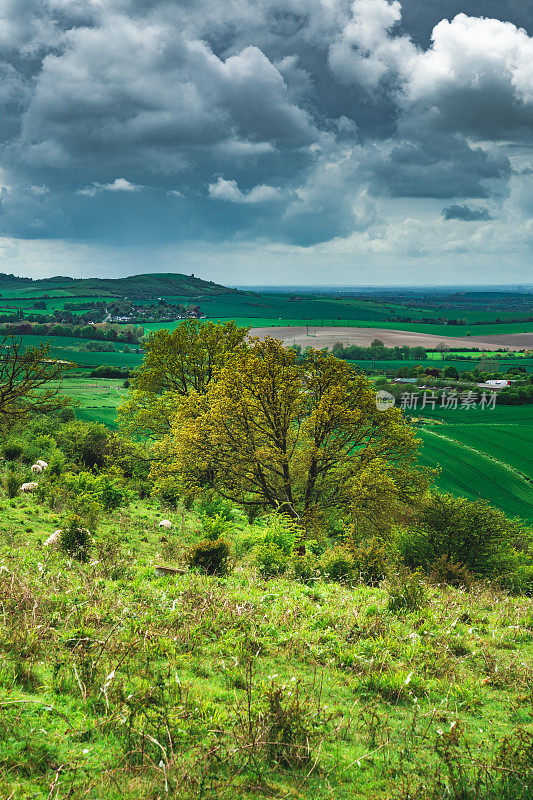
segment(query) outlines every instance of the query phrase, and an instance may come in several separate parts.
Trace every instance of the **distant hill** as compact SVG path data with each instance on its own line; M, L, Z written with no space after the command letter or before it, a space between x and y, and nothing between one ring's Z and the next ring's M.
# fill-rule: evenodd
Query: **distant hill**
M0 273L0 295L7 292L12 297L16 292L21 297L27 296L36 297L43 294L54 294L78 296L129 297L145 299L163 296L180 296L194 298L210 295L220 295L228 293L236 293L235 289L228 288L210 281L205 281L192 275L174 273L144 274L114 279L93 278L79 279L61 276L43 279L21 278L16 276Z

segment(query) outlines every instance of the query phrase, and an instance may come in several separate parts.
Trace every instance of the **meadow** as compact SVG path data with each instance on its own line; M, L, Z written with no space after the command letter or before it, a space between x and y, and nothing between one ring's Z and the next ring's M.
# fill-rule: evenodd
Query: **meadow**
M76 366L87 369L102 366L112 366L132 369L140 364L143 357L142 353L134 353L135 346L118 343L113 343L116 352L93 352L82 349L92 340L69 337L42 337L29 335L23 337L23 343L28 347L34 347L44 343L49 345L51 358L72 362Z
M113 379L93 378L86 376L81 376L73 379L65 379L62 383L62 389L65 395L74 400L76 404L76 415L79 419L101 423L113 429L117 428L117 410L120 404L126 399L127 391L123 386L123 379Z
M466 590L427 582L413 607L397 606L398 590L391 579L376 586L291 575L264 577L254 563L250 544L264 536L269 524L248 525L239 514L226 512L226 534L231 542L232 570L226 575L208 575L186 569L186 552L205 536L207 507L169 509L154 500L134 500L101 519L90 560L84 563L41 544L61 521L61 504L27 496L10 500L0 494L0 650L0 795L11 800L173 800L249 800L260 797L275 800L422 800L478 798L485 800L529 800L533 786L531 775L533 736L533 608L530 598L509 597L493 587L479 583ZM183 568L172 576L158 575L157 563ZM161 532L157 525L163 516L172 520L173 530Z

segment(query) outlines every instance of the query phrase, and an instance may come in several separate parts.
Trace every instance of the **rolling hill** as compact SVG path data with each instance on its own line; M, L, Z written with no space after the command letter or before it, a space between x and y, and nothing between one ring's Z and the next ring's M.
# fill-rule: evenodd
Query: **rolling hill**
M51 296L57 295L78 297L83 296L152 298L162 296L180 296L194 298L207 295L235 294L237 290L228 288L210 281L205 281L192 275L186 275L178 273L157 273L155 274L144 274L114 279L96 278L78 279L61 276L43 279L21 278L12 275L0 274L0 295L4 297L21 298L30 297L34 298L47 294Z

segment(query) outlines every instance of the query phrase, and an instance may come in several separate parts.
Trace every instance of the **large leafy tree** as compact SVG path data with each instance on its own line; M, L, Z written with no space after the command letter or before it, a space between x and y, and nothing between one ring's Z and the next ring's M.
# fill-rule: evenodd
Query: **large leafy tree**
M64 372L71 368L72 364L50 358L50 348L45 344L29 348L24 345L21 337L10 336L2 339L0 343L0 425L10 425L34 413L45 413L60 408L69 402L61 395L61 386L59 382Z
M201 322L197 320L186 320L171 332L164 329L151 333L145 344L145 356L141 365L132 378L130 396L120 409L120 418L122 426L131 432L145 436L158 438L169 433L173 414L180 399L192 393L204 394L229 355L242 347L249 329L237 326L234 322L223 323Z
M418 441L398 410L378 411L371 383L344 362L325 352L309 351L303 360L274 338L255 342L229 360L203 395L193 391L175 411L170 434L159 443L153 473L156 483L163 485L174 479L188 494L197 495L208 489L245 507L259 507L286 513L307 528L333 511L377 523L396 503L411 498L425 486L425 480L412 469Z

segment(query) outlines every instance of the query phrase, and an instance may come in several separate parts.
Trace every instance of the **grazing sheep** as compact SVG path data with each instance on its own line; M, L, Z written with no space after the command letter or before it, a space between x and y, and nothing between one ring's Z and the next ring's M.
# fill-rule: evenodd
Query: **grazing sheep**
M19 490L22 493L34 492L38 487L38 483L34 482L29 482L22 484Z
M170 520L164 519L159 523L159 527L166 529L164 530L169 530L172 528L172 524Z
M61 530L57 530L47 538L43 544L43 546L49 547L51 546L55 547L59 546L60 542L61 534Z
M43 467L36 463L32 465L30 469L31 469L32 473L37 474L41 474L43 471Z
M41 467L43 471L47 469L48 465L48 464L46 461L42 460L37 460L36 463L37 465L41 466Z

